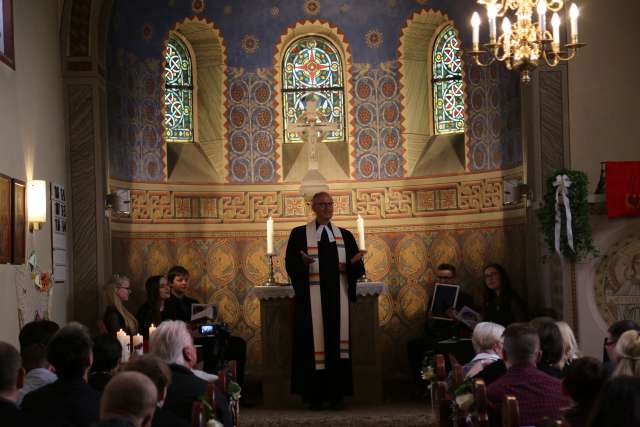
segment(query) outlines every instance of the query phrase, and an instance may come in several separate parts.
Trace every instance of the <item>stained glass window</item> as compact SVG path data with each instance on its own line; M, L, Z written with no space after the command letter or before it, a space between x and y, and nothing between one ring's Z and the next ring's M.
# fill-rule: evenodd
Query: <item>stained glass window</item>
M298 39L289 46L285 53L283 63L283 111L285 119L285 142L292 143L302 142L300 136L293 132L288 131L289 126L297 122L304 111L307 102L316 102L317 110L322 121L338 124L336 130L325 133L323 141L344 141L344 102L343 69L341 58L335 46L325 39L317 36L311 36Z
M193 128L193 97L192 64L191 58L187 47L178 37L171 35L167 44L165 56L164 81L165 87L164 99L165 111L164 121L165 133L165 140L169 142L190 142L194 141Z
M464 132L464 104L462 74L462 53L457 31L451 26L447 26L438 36L434 45L433 58L433 83L434 121L435 134L440 134Z

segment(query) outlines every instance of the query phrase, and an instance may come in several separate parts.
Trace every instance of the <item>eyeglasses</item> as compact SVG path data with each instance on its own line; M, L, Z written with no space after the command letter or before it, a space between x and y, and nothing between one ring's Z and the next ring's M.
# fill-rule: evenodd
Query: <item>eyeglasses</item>
M607 346L612 346L616 344L616 341L605 339L604 345Z

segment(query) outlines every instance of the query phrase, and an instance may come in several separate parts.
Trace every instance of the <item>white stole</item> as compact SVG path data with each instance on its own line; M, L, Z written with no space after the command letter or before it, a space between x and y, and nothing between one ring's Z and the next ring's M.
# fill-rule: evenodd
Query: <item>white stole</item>
M320 272L321 266L318 251L318 242L320 238L316 229L316 224L315 220L306 225L307 252L309 256L313 257L315 261L309 265L309 285L313 333L315 370L325 369L325 354L324 331L320 283ZM339 276L340 284L340 358L349 359L349 318L348 285L347 274L340 272ZM339 263L346 263L346 253L343 238L339 228L329 223L336 242Z

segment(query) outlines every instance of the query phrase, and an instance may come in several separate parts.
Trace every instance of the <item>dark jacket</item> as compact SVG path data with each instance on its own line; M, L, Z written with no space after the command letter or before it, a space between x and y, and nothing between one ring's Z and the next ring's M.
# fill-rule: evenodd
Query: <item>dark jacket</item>
M128 334L131 335L131 331L129 331L126 325L124 317L120 313L114 306L110 305L105 308L103 316L103 322L106 329L109 334L115 335L120 328Z
M28 422L31 421L27 419L25 414L23 414L14 402L3 399L0 399L0 422L3 427L29 427L32 425L37 425L36 423Z
M40 426L63 427L73 426L78 427L89 427L99 419L100 394L79 378L74 380L60 379L53 383L49 384L27 394L24 399L22 405L23 411L28 414L46 419Z
M198 303L198 301L187 296L177 297L172 294L170 298L165 302L165 306L163 314L164 318L163 320L180 320L189 323L191 319L191 306Z

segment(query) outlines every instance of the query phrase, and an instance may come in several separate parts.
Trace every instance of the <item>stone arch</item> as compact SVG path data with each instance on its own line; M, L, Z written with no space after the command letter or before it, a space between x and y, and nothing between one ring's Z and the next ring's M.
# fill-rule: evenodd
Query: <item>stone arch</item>
M445 13L430 9L423 9L412 14L407 20L401 31L398 48L400 87L403 104L401 119L406 152L405 176L420 176L446 173L463 172L465 168L465 134L435 135L433 119L433 93L431 85L432 75L432 54L436 38L446 26L455 26Z
M225 123L226 112L225 101L227 92L226 71L227 65L226 46L219 29L209 20L198 17L190 17L175 24L167 34L163 46L163 53L170 34L174 34L184 42L191 54L194 86L193 95L193 110L194 144L167 143L163 138L163 156L166 178L171 181L195 181L222 182L226 174L225 158L227 134ZM164 96L164 86L161 92L161 100ZM164 102L162 111L162 117L164 117Z
M284 119L281 97L282 93L282 61L287 48L294 40L304 36L316 35L327 38L338 50L343 62L344 77L345 115L345 143L335 149L329 150L322 144L324 149L331 152L334 162L332 168L326 168L320 163L321 171L328 180L347 179L352 178L355 168L352 161L355 157L355 123L353 102L352 69L352 56L350 46L341 30L335 25L325 20L302 20L289 26L280 37L276 44L274 57L275 103L275 135L277 156L280 160L278 164L278 175L285 181L299 181L307 170L299 164L293 165L293 155L304 155L298 151L303 150L307 144L300 144L304 147L291 147L291 151L296 151L296 153L284 152L290 148L283 145Z

